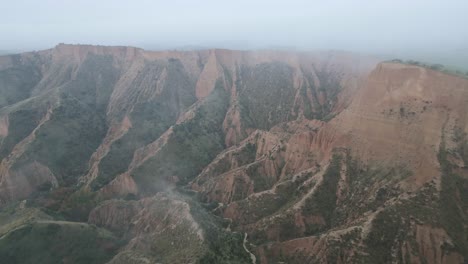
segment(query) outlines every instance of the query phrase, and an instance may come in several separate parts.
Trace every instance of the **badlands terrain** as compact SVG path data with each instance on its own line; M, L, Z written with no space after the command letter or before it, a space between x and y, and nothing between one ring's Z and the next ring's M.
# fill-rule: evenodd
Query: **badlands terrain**
M335 51L312 52L211 50L191 51L147 51L136 48L59 44L53 49L0 57L0 259L2 263L282 263L417 263L421 264L462 263L468 260L468 78L429 67L393 61L383 62L371 56Z

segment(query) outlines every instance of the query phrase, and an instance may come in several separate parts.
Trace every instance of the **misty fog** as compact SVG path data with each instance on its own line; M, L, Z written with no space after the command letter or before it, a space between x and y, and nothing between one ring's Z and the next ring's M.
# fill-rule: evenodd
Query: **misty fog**
M134 1L112 0L95 1L87 0L79 1L47 0L41 1L23 0L9 1L3 0L1 6L3 11L0 20L0 52L34 50L50 48L59 43L108 45L130 45L154 50L167 49L227 48L236 49L337 49L392 56L425 57L456 65L463 64L468 56L468 30L467 1L457 0L372 1L368 0L346 1L304 1L300 0L280 1L263 0L255 1L191 1L185 0L163 1L138 0Z

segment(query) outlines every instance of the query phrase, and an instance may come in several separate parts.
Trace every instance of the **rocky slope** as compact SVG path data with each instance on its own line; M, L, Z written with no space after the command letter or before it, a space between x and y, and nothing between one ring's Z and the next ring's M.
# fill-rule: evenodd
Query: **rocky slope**
M238 147L232 148L220 154L191 184L206 200L220 203L218 214L233 220L234 229L250 233L261 263L280 261L293 263L462 263L467 251L467 189L466 151L468 80L419 67L390 63L381 63L373 70L364 86L357 91L351 104L328 122L308 121L300 123L296 121L281 124L267 132L254 133Z
M73 236L75 225L94 228L106 247L96 246L91 255L96 262L121 263L318 263L462 263L468 255L468 140L468 80L422 67L389 62L379 63L375 58L341 52L295 52L218 50L153 52L130 47L110 47L61 44L50 50L0 57L0 204L2 212L21 216L21 210L33 210L42 217L27 218L7 217L2 223L0 243L17 243L9 257L14 261L32 262L17 256L25 246L25 239L12 240L21 229L20 236L36 238L51 220ZM74 263L87 261L70 253L50 260ZM57 232L52 232L42 250L54 250Z

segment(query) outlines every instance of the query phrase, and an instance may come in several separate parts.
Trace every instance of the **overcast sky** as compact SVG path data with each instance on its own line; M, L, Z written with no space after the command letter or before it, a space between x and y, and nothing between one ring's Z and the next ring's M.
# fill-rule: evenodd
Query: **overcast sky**
M263 0L233 0L229 1L215 0L152 0L40 0L0 0L1 13L0 20L0 50L21 50L50 48L61 42L68 43L139 46L147 49L172 48L191 46L241 48L269 48L294 47L302 49L336 49L377 52L390 52L403 49L412 50L461 49L468 46L468 0L462 0L327 0L291 0L285 1Z

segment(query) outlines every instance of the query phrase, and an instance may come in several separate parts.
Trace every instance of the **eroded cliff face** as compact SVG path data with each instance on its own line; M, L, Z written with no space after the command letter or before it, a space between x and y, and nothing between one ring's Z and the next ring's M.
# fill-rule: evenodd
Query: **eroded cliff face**
M115 189L126 175L142 179L147 176L133 176L146 174L148 164L160 162L158 156L167 155L168 149L189 148L203 153L198 161L192 162L192 155L188 155L188 164L183 173L163 173L155 187L193 179L222 149L238 144L257 129L268 130L280 123L295 120L324 119L331 117L348 104L348 97L339 96L340 91L354 91L359 86L359 82L375 63L375 59L340 53L300 53L263 51L253 52L214 50L194 52L151 52L129 47L111 47L61 44L50 50L7 57L3 61L4 72L26 70L37 72L28 84L12 81L10 75L5 75L5 82L13 88L6 89L5 94L15 88L26 87L24 93L12 96L11 103L2 110L5 143L3 153L7 154L25 138L43 135L40 140L32 141L30 149L8 161L19 168L21 164L39 163L50 170L51 174L62 187L79 182L91 190L116 194L136 193L134 187L125 188L121 191ZM200 132L210 130L211 139L218 139L205 148L174 141L189 129L193 129L191 123L196 123ZM31 150L41 148L42 143L51 149L64 148L78 155L38 155ZM49 112L47 121L23 122L29 111L44 112L47 108ZM25 191L15 197L25 197L39 187L43 180L34 180L37 184L31 188L6 187ZM199 117L204 111L216 112L215 123L198 121L212 117ZM46 132L60 124L62 133ZM192 141L210 139L204 135L205 139L194 135ZM6 179L10 169L3 166L4 174ZM63 141L65 134L75 136ZM176 133L172 133L174 128L180 128ZM28 72L18 72L24 75Z
M370 76L366 85L356 94L351 105L329 124L329 129L337 131L341 134L348 134L351 140L342 144L352 149L363 160L386 160L410 166L414 172L414 176L409 179L409 186L418 187L438 177L440 173L437 158L443 134L448 145L454 147L452 140L457 129L462 133L466 133L467 87L466 79L445 74L432 70L420 67L390 63L383 63L378 66Z
M467 181L465 144L468 80L420 67L391 63L382 63L370 74L367 82L358 90L349 105L328 122L306 121L285 122L268 131L254 132L238 146L224 151L196 178L192 185L207 201L220 203L216 213L233 221L231 228L249 233L261 263L280 261L291 263L439 263L462 262L467 251L466 235L467 207L466 191ZM456 215L457 220L448 220Z
M0 202L6 209L18 200L27 199L26 207L44 208L73 221L85 221L110 231L122 242L109 263L199 263L250 262L249 252L254 252L258 263L458 263L467 258L468 174L466 168L468 160L468 80L425 68L395 63L378 63L375 58L342 52L296 52L214 50L181 52L175 51L153 52L130 47L110 47L62 44L50 50L0 57Z

